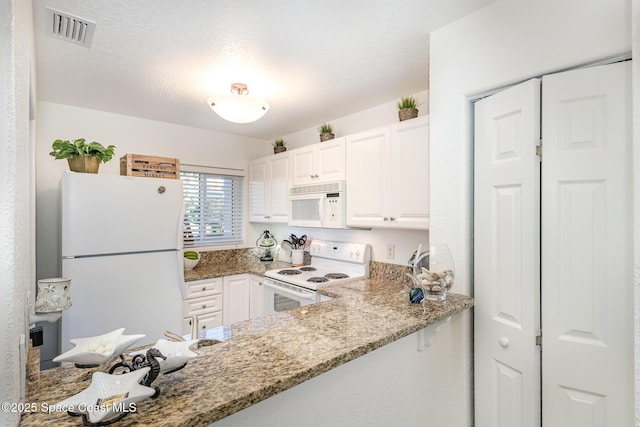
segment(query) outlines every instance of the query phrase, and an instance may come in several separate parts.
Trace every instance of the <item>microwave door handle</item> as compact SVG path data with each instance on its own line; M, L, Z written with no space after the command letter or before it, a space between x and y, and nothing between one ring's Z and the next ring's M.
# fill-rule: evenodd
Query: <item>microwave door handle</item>
M313 300L315 299L315 295L313 292L307 293L298 292L275 285L268 282L264 282L263 285L270 288L278 291L279 293L288 295L292 297Z

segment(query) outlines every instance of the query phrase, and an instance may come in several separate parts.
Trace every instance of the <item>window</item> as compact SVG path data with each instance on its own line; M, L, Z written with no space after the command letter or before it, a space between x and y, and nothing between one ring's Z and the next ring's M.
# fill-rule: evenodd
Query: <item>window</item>
M243 185L244 177L209 173L182 171L180 175L183 181L184 200L185 206L184 239L184 247L209 246L239 244L244 242Z

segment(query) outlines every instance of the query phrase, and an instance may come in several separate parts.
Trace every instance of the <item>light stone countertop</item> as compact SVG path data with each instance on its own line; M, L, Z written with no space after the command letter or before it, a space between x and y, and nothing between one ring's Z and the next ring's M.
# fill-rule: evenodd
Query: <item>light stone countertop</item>
M410 304L401 284L390 274L386 277L352 281L322 288L322 293L334 298L333 300L210 330L208 337L220 339L222 343L197 349L198 356L190 361L184 369L167 375L160 375L152 385L161 389L160 395L154 399L149 398L138 403L136 412L113 424L117 427L126 426L205 426L232 414L396 340L473 307L473 298L449 292L447 303ZM27 401L51 405L81 391L88 386L92 370L81 370L70 365L41 372L39 382L39 387L35 394L27 397ZM48 414L39 411L22 415L21 426L82 426L81 418L71 417L65 413ZM202 269L196 280L214 272ZM377 277L377 268L372 268L372 277ZM252 272L245 270L237 273Z

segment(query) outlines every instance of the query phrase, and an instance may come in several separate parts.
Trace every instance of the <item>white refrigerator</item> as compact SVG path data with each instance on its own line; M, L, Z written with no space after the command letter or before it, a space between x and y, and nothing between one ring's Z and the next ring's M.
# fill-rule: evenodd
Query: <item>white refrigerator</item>
M70 339L100 335L124 327L126 334L146 334L145 338L136 344L150 344L163 337L164 330L182 333L182 307L183 265L182 254L183 216L184 214L182 180L118 176L114 175L65 172L62 179L62 219L61 232L62 276L71 279L71 307L62 313L61 330L61 346L63 352L71 348Z

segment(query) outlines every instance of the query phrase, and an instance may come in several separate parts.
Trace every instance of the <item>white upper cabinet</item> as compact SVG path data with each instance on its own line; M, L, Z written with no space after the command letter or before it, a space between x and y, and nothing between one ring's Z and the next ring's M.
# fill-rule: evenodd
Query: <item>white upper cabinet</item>
M249 222L279 222L286 223L288 219L288 199L290 154L286 152L252 161L249 164L249 183L248 187L249 197Z
M428 229L429 221L429 185L428 181L429 147L428 115L410 120L360 133L346 137L346 157L347 225L353 227L390 228L405 229Z
M291 185L300 185L345 180L345 138L341 137L330 141L315 144L296 149L290 151L291 155Z

